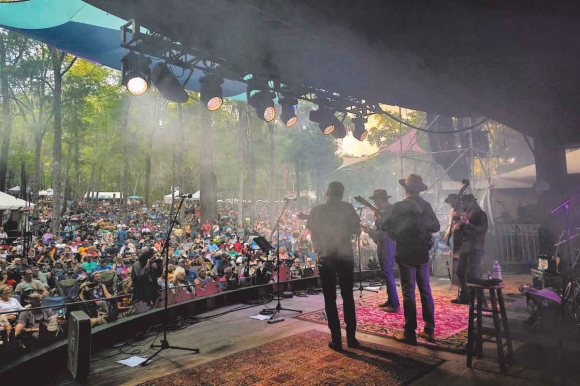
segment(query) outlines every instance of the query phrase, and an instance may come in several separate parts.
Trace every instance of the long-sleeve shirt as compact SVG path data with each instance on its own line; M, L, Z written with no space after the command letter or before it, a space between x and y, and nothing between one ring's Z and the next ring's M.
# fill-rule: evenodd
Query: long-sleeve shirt
M319 251L320 256L325 257L353 257L352 242L352 235L359 235L361 232L360 219L353 207L350 203L330 200L326 203L315 206L311 211L307 226L312 231L312 240L314 245Z
M427 263L429 259L430 242L432 237L432 233L440 231L440 224L430 204L424 200L419 196L411 196L403 200L392 205L389 215L380 220L382 230L386 230L391 238L396 241L396 248L397 258L405 264L412 265L419 265Z
M476 251L484 251L485 239L488 227L488 218L484 211L476 204L466 212L468 223L461 225L461 228L463 236L463 240L461 248L461 253L466 253Z

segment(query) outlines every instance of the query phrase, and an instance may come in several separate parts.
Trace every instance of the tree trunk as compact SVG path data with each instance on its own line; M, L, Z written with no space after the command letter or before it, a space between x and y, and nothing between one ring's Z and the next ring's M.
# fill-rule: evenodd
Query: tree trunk
M297 204L300 203L300 171L301 173L300 165L300 161L297 160L294 165L295 169L295 191L297 202Z
M246 169L246 129L246 119L244 115L245 110L245 106L240 104L244 102L238 102L238 114L239 118L238 123L239 158L239 170L238 193L238 225L243 227L244 220L244 216L243 212L244 208L244 180Z
M77 203L83 196L81 190L81 173L80 169L79 146L79 141L78 134L79 126L77 125L75 119L74 140L74 151L75 173L75 198L74 196L75 208Z
M185 130L183 116L182 105L180 102L178 105L178 145L177 160L176 158L178 176L179 194L186 194L185 179L183 168L183 163L185 151ZM183 209L179 212L179 223L183 226L185 219L185 208L181 208Z
M277 207L275 203L276 199L275 167L274 163L275 157L275 150L274 127L274 123L268 122L267 124L269 133L270 141L270 150L269 159L270 163L269 174L269 182L270 190L269 194L270 204L270 214L269 218L271 230L275 224L277 212Z
M121 217L126 223L128 216L127 209L127 197L130 190L130 179L129 156L129 139L130 135L129 130L129 119L132 99L130 97L126 102L126 108L123 126L124 160L124 168L121 193Z
M40 182L40 177L41 165L40 158L41 154L42 142L43 138L39 135L34 135L35 143L35 157L34 178L32 191L32 195L35 205L33 214L34 222L34 233L37 230L39 198Z
M201 216L202 224L207 220L210 222L217 218L217 191L215 178L213 168L213 144L212 121L211 113L201 104L199 104L202 130L204 139L201 143L200 162L200 194Z
M322 185L321 168L317 166L316 171L316 203L320 203L321 202L322 194L322 189L323 189Z
M23 200L29 201L29 197L27 197L27 189L26 172L25 163L23 159L21 159L21 176L20 174L21 180L20 186L21 188L20 195Z
M88 188L89 194L87 198L87 204L91 204L92 206L92 201L94 197L95 192L94 191L94 180L95 168L95 164L93 164L91 168L91 170L89 182L89 186Z
M9 93L9 86L8 75L6 69L7 65L6 60L6 52L5 35L0 31L0 86L2 102L2 107L4 126L4 131L0 151L0 191L4 192L6 189L6 178L8 162L8 156L10 144L12 128L12 120Z
M57 234L60 230L61 210L61 172L62 150L62 78L61 67L64 56L60 54L57 50L51 47L50 52L52 58L54 83L53 102L53 128L54 132L53 153L53 193L52 224L52 230L53 234Z
M69 198L69 193L70 189L69 185L70 177L69 179L70 169L70 160L71 156L70 147L67 156L67 160L65 168L65 173L64 175L63 202L61 214L65 214L68 208L67 207L68 202Z
M98 206L100 189L101 187L102 176L103 162L100 163L98 177L96 187L96 192L92 206L92 210L95 211Z
M152 157L151 153L148 152L145 159L145 185L144 190L145 190L144 194L145 206L149 208L151 206L150 197L150 181L151 175ZM148 150L150 149L149 147Z

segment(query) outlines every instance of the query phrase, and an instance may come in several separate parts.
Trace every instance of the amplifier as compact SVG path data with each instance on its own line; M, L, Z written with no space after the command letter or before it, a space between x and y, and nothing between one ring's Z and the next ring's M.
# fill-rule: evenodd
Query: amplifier
M91 328L90 317L83 311L73 311L68 316L69 322L68 345L68 366L74 378L77 382L81 382L87 378L90 368L91 346Z
M550 272L548 273L556 274L557 272L557 260L552 257L553 256L547 255L539 255L538 258L538 270L545 271Z
M533 287L539 289L543 289L548 287L553 288L561 289L563 285L563 280L561 276L557 274L553 274L549 272L538 269L531 269L531 272Z

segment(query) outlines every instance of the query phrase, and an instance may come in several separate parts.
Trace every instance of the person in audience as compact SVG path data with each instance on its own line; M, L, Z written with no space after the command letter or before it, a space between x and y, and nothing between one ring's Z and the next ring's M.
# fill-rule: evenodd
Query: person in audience
M79 294L72 301L80 304L74 306L70 306L71 309L81 310L85 312L90 318L91 326L101 325L106 323L106 312L101 311L98 306L96 302L85 302L89 300L93 300L93 290L95 286L87 281L81 283L79 289L80 289Z
M44 322L48 323L49 319L54 316L53 310L49 308L38 309L34 309L42 306L42 296L37 293L33 293L29 298L30 303L32 310L28 310L20 313L15 329L15 336L19 337L23 332L30 333L33 338L37 339L39 338L40 324Z
M42 282L33 278L33 271L31 268L27 268L24 272L24 276L23 281L16 286L15 293L19 294L23 292L23 286L29 286L32 290L37 291L46 295L49 293Z
M293 264L290 269L292 279L297 279L302 277L302 269L301 262L299 258L295 258Z
M205 286L211 279L207 274L207 268L203 266L198 270L198 276L195 280L194 284L202 286Z
M185 274L185 270L181 267L177 267L175 270L173 284L175 288L180 288L178 289L184 290L189 293L193 293L193 287L189 281L187 279Z
M23 310L24 309L18 300L12 297L12 287L6 284L2 284L0 287L0 312L2 313L6 312ZM3 314L10 323L16 320L18 315L16 312L12 314Z
M106 259L100 259L98 265L98 266L93 269L93 272L102 271L114 271L113 266L107 263Z

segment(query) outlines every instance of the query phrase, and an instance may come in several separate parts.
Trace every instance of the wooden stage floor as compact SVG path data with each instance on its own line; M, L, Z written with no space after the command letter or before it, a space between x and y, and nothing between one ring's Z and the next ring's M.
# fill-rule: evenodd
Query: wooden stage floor
M170 344L186 347L194 347L202 350L198 355L176 350L166 350L145 367L128 367L115 362L132 356L130 350L121 354L117 348L105 349L93 354L91 373L85 385L91 386L108 385L134 385L210 361L287 336L312 329L328 332L327 326L294 319L294 313L284 312L285 322L273 324L248 318L259 312L264 306L256 306L198 323L167 335ZM555 350L532 343L515 342L516 360L517 364L509 367L505 374L499 373L499 367L495 361L495 346L486 346L483 360L476 360L472 369L467 369L465 356L431 349L419 346L409 346L390 339L361 333L356 336L361 340L441 358L445 361L434 370L415 381L411 385L477 385L486 384L515 386L520 385L548 384L556 382L558 370ZM305 312L313 311L324 307L322 294L295 298L283 301L284 308L301 309ZM508 292L517 292L517 285L531 282L529 275L506 275L504 279L508 285ZM67 385L75 385L74 379L64 369L48 380L44 384ZM436 290L449 290L449 281L431 277L432 288ZM580 375L579 370L574 369L568 384L579 384ZM199 316L215 315L236 307L232 306L213 310ZM155 352L151 349L137 355L146 357ZM576 352L574 361L580 364L580 354ZM143 351L150 343L136 348ZM270 302L269 307L275 307L275 302ZM365 292L363 296L369 296L373 293ZM360 296L357 290L355 297Z

